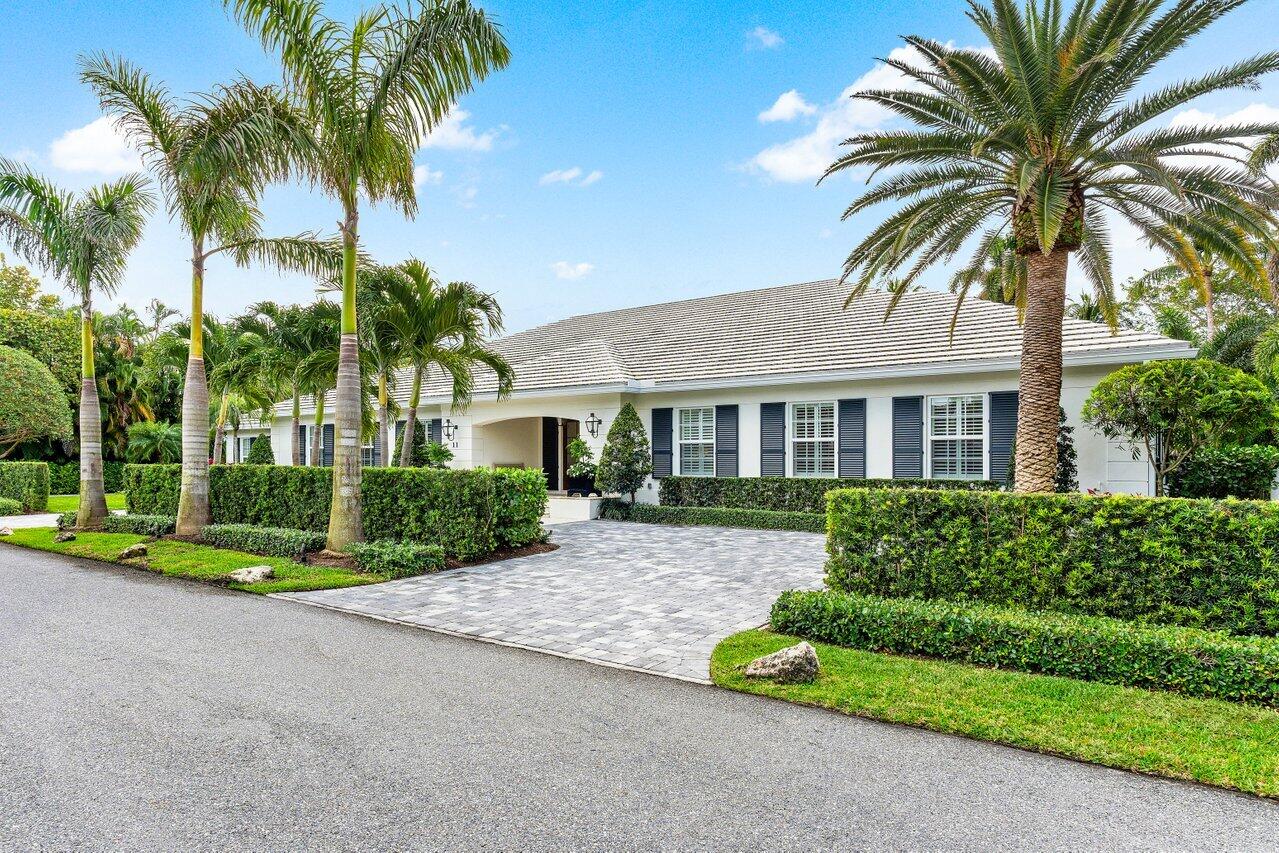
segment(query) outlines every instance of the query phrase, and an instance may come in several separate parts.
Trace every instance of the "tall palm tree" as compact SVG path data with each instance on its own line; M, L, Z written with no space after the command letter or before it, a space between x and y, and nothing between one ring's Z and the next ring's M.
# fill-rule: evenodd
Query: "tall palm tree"
M367 266L357 275L357 318L362 351L370 363L377 384L376 443L381 449L381 458L376 462L385 467L389 466L393 447L390 441L390 420L393 415L391 393L395 385L396 370L404 363L406 354L403 341L388 316L392 304L387 288L403 274L393 268L381 266Z
M497 26L465 0L427 0L407 7L380 5L363 12L349 28L324 16L319 0L223 0L239 22L281 57L287 86L305 108L316 130L319 153L309 163L314 183L341 203L344 257L340 361L336 398L336 446L332 504L327 544L334 551L363 538L359 433L362 409L356 298L356 252L359 234L359 202L361 194L371 202L390 201L411 217L417 208L413 180L413 154L428 133L447 115L457 98L492 71L507 65L509 50Z
M915 37L907 38L919 61L886 60L909 81L900 89L861 91L852 96L884 107L914 122L914 129L872 131L852 137L825 175L866 168L894 172L849 205L845 219L883 201L901 204L852 250L842 272L854 298L878 282L899 293L935 263L951 258L977 233L980 256L996 238L1011 238L1027 266L1016 444L1016 489L1023 491L1053 491L1062 365L1061 341L1067 266L1074 254L1103 305L1113 305L1110 242L1104 215L1108 210L1127 220L1155 245L1166 247L1169 227L1221 255L1247 259L1246 238L1262 240L1277 197L1273 185L1245 163L1250 139L1279 132L1276 124L1190 124L1148 129L1147 124L1203 94L1248 86L1279 66L1279 53L1267 52L1187 82L1176 83L1132 99L1133 89L1171 54L1245 0L1076 0L1068 11L1061 0L990 0L989 6L970 0L969 16L989 42L996 56Z
M387 277L384 282L387 305L381 319L395 331L405 360L412 369L413 375L399 464L405 467L410 465L423 379L434 366L451 379L453 408L460 409L469 404L474 388L474 372L477 367L487 368L496 375L498 398L507 397L513 385L514 371L501 355L486 345L486 339L502 330L502 312L495 298L464 281L440 285L427 265L411 258L393 269L399 275Z
M114 116L131 143L142 152L147 165L160 180L170 213L191 241L191 339L183 393L183 463L176 532L195 535L210 522L207 421L209 396L202 334L205 273L208 262L219 255L230 256L240 267L256 262L281 270L319 274L336 269L341 257L335 240L322 240L310 232L283 238L262 238L258 194L266 183L286 176L297 156L311 154L313 141L304 116L274 87L260 87L243 78L185 105L179 104L143 70L119 58L97 55L80 59L82 79L94 89L106 114Z
M53 186L21 164L0 158L0 235L28 262L43 267L79 297L81 326L80 458L81 462L80 499L76 523L80 526L95 526L107 515L102 466L102 423L95 375L92 295L95 289L110 294L123 276L128 255L141 237L146 217L154 205L145 176L131 175L91 188L77 198Z

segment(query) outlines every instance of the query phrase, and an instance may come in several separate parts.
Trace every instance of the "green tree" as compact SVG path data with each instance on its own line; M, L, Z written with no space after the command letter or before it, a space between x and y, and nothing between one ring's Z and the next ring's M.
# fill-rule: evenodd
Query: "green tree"
M594 460L594 453L586 441L579 437L569 442L566 448L567 455L571 463L566 471L569 477L591 479L596 477L598 466Z
M0 308L0 345L10 346L27 352L49 368L62 387L70 394L77 394L80 371L80 330L76 314L70 311L48 312L19 308Z
M969 16L996 56L909 36L919 64L892 58L886 62L910 81L899 89L857 91L852 97L886 108L915 123L916 128L875 130L854 135L825 175L865 169L885 176L846 209L845 219L886 201L900 204L849 253L843 275L854 297L882 282L896 295L906 292L929 267L953 257L977 234L976 258L987 257L995 240L1010 239L1026 264L1024 321L1019 388L1017 489L1050 492L1055 481L1057 416L1060 403L1066 272L1074 254L1111 322L1115 322L1110 245L1104 211L1115 212L1155 245L1170 251L1170 233L1180 234L1220 256L1248 257L1248 240L1264 240L1270 208L1277 205L1274 184L1239 160L1253 138L1279 131L1279 125L1267 123L1148 125L1202 95L1251 85L1279 65L1279 53L1270 51L1192 80L1160 87L1137 99L1130 96L1146 76L1165 71L1165 60L1243 0L1181 0L1173 4L1119 0L1032 0L1023 7L1011 0L970 1Z
M121 460L126 458L130 426L135 423L156 420L152 405L152 388L148 387L150 378L143 361L138 342L145 328L139 317L125 306L118 311L107 314L99 313L95 316L95 334L94 359L100 406L103 413L103 449L108 459Z
M1198 245L1178 233L1169 232L1165 243L1172 248L1170 263L1146 272L1130 284L1129 298L1150 307L1171 305L1185 312L1203 338L1211 341L1224 323L1243 315L1273 312L1271 287L1265 266L1262 244L1249 240L1241 241L1242 254L1220 254Z
M182 449L182 431L180 425L156 421L140 421L130 425L128 429L127 460L132 463L160 463L167 464L181 461Z
M256 262L279 269L319 274L337 269L340 259L335 241L322 241L312 232L284 238L262 238L257 200L264 184L287 175L298 156L314 157L315 151L306 118L274 87L261 87L242 79L182 106L143 70L123 60L103 55L81 58L81 78L94 89L106 114L114 116L132 144L142 152L148 167L159 177L170 213L191 241L191 313L188 326L190 337L183 395L184 454L176 532L194 535L210 523L207 418L209 398L202 332L204 328L203 302L206 264L217 255L229 255L240 267Z
M597 484L604 492L630 493L631 503L635 502L636 494L652 470L652 460L649 439L641 421L633 405L628 402L622 408L610 427L601 456L596 477Z
M274 465L275 459L269 435L260 435L253 438L250 443L250 450L245 460L245 464Z
M40 281L24 266L9 266L6 262L4 254L0 252L0 310L38 311L42 314L58 313L61 309L60 301L55 294L40 294Z
M70 440L73 436L71 409L63 389L48 369L28 353L6 346L0 346L0 458L7 456L20 445L27 442L48 439Z
M123 275L128 254L140 239L147 214L154 208L144 176L131 175L92 188L77 198L55 187L21 164L0 158L0 237L11 243L21 257L46 270L77 295L80 305L81 335L81 385L79 415L81 479L77 526L96 526L107 513L102 471L102 427L95 373L92 295L95 289L110 293Z
M1200 349L1199 356L1226 364L1249 373L1255 373L1254 350L1261 335L1277 323L1273 316L1254 314L1242 314L1233 317L1217 329L1216 334Z
M1093 390L1083 408L1083 421L1110 439L1121 439L1133 444L1133 459L1141 458L1142 451L1156 472L1156 494L1163 496L1169 475L1197 450L1236 441L1248 441L1275 425L1274 401L1262 382L1237 369L1205 359L1183 359L1150 362L1126 366L1104 378Z
M343 250L341 339L336 404L336 446L328 548L339 552L349 543L363 540L359 435L363 410L356 303L356 271L360 200L393 202L409 217L416 211L412 156L428 133L443 120L459 96L510 59L508 48L497 26L465 0L431 0L404 9L397 5L379 5L360 14L349 28L324 16L318 0L223 0L238 21L281 58L287 86L304 107L316 132L318 153L306 162L316 186L341 203Z

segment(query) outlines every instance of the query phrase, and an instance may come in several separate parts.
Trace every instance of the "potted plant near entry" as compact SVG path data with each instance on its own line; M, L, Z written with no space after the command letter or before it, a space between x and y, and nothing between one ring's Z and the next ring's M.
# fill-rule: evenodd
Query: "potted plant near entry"
M587 443L581 438L575 438L568 443L566 450L569 457L573 462L567 469L567 495L587 497L592 494L603 495L595 483L597 467L593 457L593 452Z

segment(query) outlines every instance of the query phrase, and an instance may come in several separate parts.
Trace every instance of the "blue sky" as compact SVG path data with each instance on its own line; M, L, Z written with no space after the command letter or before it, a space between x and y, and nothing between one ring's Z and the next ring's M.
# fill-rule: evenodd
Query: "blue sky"
M837 139L858 128L883 126L884 117L841 98L850 85L887 74L874 60L901 46L900 34L919 34L965 46L981 43L956 0L753 3L731 2L562 3L498 0L482 4L500 21L512 47L513 63L460 101L447 126L418 154L421 213L411 222L386 209L366 211L361 226L368 251L387 263L415 254L438 269L443 279L466 279L501 296L511 331L577 313L834 276L853 243L876 222L873 212L843 224L839 215L862 184L846 177L815 187L815 173L830 160ZM23 159L68 187L86 186L129 167L129 157L99 118L94 98L77 80L75 59L81 52L107 50L135 61L180 94L204 90L241 72L263 82L277 79L275 63L212 0L37 2L9 0L0 47L0 154ZM185 310L188 281L187 249L176 228L159 215L136 253L117 299L139 308L153 295ZM1176 57L1165 72L1185 75L1268 48L1279 0L1253 0ZM303 302L313 297L309 280L217 264L209 272L206 308L226 315L262 298ZM269 233L333 229L339 214L333 201L295 187L272 188L264 205ZM1279 120L1279 79L1271 78L1257 91L1231 93L1196 105L1211 115L1262 114ZM1150 262L1146 250L1122 231L1117 234L1117 274L1132 274ZM348 19L360 4L331 1L330 15Z

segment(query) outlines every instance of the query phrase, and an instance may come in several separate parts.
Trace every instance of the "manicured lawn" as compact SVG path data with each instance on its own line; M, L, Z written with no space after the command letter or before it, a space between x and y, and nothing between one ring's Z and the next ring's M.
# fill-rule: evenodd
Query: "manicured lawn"
M48 500L47 511L53 513L64 513L78 510L79 500L79 494L70 495L51 495ZM122 510L126 508L124 493L110 493L106 495L108 510Z
M255 555L173 540L159 540L148 543L148 557L121 563L169 575L213 583L260 594L303 591L354 586L380 582L389 579L382 574L362 573L342 568L304 565L288 559ZM146 536L122 533L78 533L75 541L60 543L52 541L57 531L51 528L16 529L12 536L4 537L0 542L109 562L119 562L117 555L128 546L148 540ZM249 585L224 582L224 578L233 570L255 565L271 565L276 576L268 581Z
M1040 675L994 670L952 663L865 652L815 643L823 670L812 684L790 685L744 678L740 670L748 661L797 642L798 638L757 630L728 637L712 653L712 680L721 687L832 709L843 713L963 735L1130 770L1195 781L1279 798L1279 712L1257 707Z

